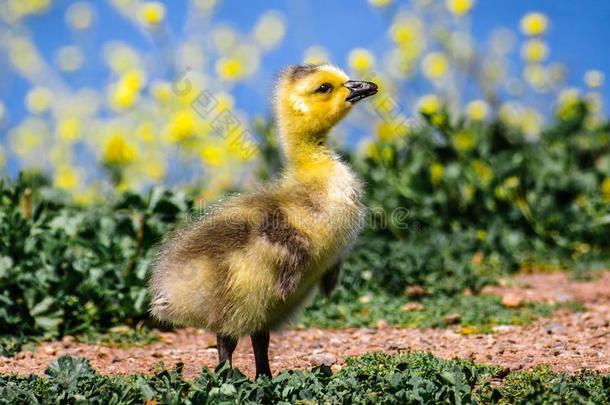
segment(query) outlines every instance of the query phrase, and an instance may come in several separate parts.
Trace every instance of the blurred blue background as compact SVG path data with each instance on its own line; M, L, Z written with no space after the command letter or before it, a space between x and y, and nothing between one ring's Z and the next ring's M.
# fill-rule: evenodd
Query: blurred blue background
M247 2L236 0L219 1L212 14L193 20L193 0L164 1L165 15L160 30L143 28L136 15L122 14L116 4L138 3L130 0L87 1L96 15L89 29L78 32L66 24L66 12L76 1L56 0L42 13L34 13L12 25L0 21L0 33L30 38L50 68L52 79L74 91L85 88L96 89L102 102L117 79L116 72L112 73L104 54L104 46L113 41L121 41L136 49L145 60L148 85L155 79L174 80L181 73L173 62L176 49L194 36L202 36L198 44L212 44L212 33L217 26L227 25L247 39L262 15L275 9L285 17L286 33L278 45L260 53L260 68L234 82L212 78L222 87L212 90L228 93L234 100L234 109L250 117L257 115L269 116L273 78L287 64L301 63L307 50L318 45L326 50L332 62L348 70L348 54L356 48L363 48L376 57L379 65L389 65L381 60L395 44L389 34L400 10L412 8L414 2L433 4L445 9L445 0L388 1L389 5L379 8L371 4L382 0L334 1L273 0L264 2ZM610 37L610 0L561 1L541 0L478 0L471 11L462 17L443 14L443 24L471 33L477 51L486 56L491 34L504 26L515 34L515 42L506 67L511 77L523 77L526 65L519 51L526 38L519 30L522 17L533 10L549 17L550 25L542 38L551 51L541 67L558 62L567 69L565 82L550 95L543 92L525 92L521 100L527 108L533 107L543 114L550 114L561 89L572 87L586 89L583 78L586 71L596 70L608 75L610 71L610 52L604 49ZM0 119L0 152L7 174L14 176L21 168L38 164L45 170L58 163L48 164L46 155L50 144L38 143L38 156L34 147L28 158L13 156L9 144L22 136L13 130L32 115L26 109L24 99L32 87L49 84L30 82L11 66L7 53L0 52L0 107L4 104L4 120ZM428 93L442 94L443 86L419 75L399 82L398 95L409 111L403 111L408 116L417 98ZM368 105L348 126L344 138L348 144L353 145L367 135L374 136L376 130L372 108ZM57 50L75 44L86 57L82 67L71 73L54 68ZM143 116L136 111L101 108L97 114L102 120L120 117L123 113L135 122ZM78 167L91 158L82 154L77 141L59 139L57 150L69 148L79 159L71 159ZM455 87L463 104L483 95L475 83ZM99 134L88 134L87 143L97 162L102 161ZM595 89L597 96L603 99L601 116L606 116L610 102L607 92L608 83ZM171 117L157 115L155 127L163 132ZM527 126L538 119L518 111ZM57 115L48 122L57 127L49 132L58 134L59 120ZM213 55L203 69L213 72L215 63ZM126 128L122 135L128 143L133 132ZM15 4L16 0L0 0L0 9L11 1ZM362 112L368 110L369 116L363 118ZM55 93L53 103L59 99ZM425 52L436 50L433 46Z
M275 0L260 2L246 2L238 0L226 0L219 4L215 18L216 22L225 22L237 30L246 33L251 29L260 15L271 8L281 11L286 17L288 24L286 36L280 45L267 56L259 72L244 83L238 84L234 92L237 106L247 112L264 113L269 107L267 100L274 75L285 65L301 62L305 49L315 43L327 48L336 64L345 66L348 52L355 47L363 47L376 51L386 48L389 42L386 30L391 23L391 8L408 2L397 1L387 9L376 9L365 1ZM610 37L610 0L561 1L541 0L478 0L472 13L472 32L478 43L486 39L492 30L503 26L518 32L519 19L526 13L533 10L546 14L552 22L546 37L551 49L551 57L564 63L568 69L568 84L582 88L583 73L590 69L598 69L606 73L610 72L610 53L605 48ZM93 42L87 46L95 47L109 40L119 39L150 52L158 51L154 42L144 33L124 18L106 1L93 2L98 18L90 36ZM27 25L44 56L50 61L56 47L72 44L72 33L64 22L65 11L72 2L64 0L54 4L48 13L29 18ZM9 124L19 121L25 113L23 100L29 86L25 81L9 71L4 60L0 72L0 97L10 109ZM74 85L104 86L107 68L103 62L101 53L97 52L99 60L94 63L88 63L84 69L76 74L71 74L69 82ZM167 20L172 36L179 39L183 29L187 7L186 0L166 1ZM515 64L520 64L518 52L512 55ZM605 93L605 106L610 103Z

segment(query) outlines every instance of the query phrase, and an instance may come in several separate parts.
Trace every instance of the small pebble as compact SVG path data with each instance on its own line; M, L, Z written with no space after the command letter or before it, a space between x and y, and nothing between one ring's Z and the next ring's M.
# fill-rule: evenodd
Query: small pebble
M337 358L335 355L328 353L318 353L318 354L311 355L309 359L313 366L319 366L323 365L330 366L337 363Z
M408 297L413 298L419 298L425 295L426 294L426 290L423 286L417 285L412 285L414 286L409 286L405 289L405 293Z
M447 315L446 315L443 319L446 324L451 325L459 323L461 319L461 314L457 313L451 313Z
M68 346L75 342L73 341L75 340L74 336L68 335L67 335L62 338L62 344L63 342L65 346Z
M331 371L334 373L336 373L340 371L343 367L342 365L338 364L333 364L331 367Z
M515 308L519 307L522 303L523 300L522 297L514 293L508 293L504 294L501 301L502 305L508 308Z
M401 306L401 310L404 312L414 312L423 310L423 305L417 302L410 302Z

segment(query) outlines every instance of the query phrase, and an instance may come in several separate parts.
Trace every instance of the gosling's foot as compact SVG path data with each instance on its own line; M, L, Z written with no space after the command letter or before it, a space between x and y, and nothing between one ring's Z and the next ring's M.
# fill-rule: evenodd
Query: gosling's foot
M270 380L272 377L268 357L268 351L270 336L268 331L263 331L251 335L251 339L254 353L255 357L256 371L256 378L262 375L267 376Z
M217 346L219 361L219 365L226 361L229 363L230 370L228 375L230 379L232 375L232 355L238 343L238 339L229 336L217 335Z

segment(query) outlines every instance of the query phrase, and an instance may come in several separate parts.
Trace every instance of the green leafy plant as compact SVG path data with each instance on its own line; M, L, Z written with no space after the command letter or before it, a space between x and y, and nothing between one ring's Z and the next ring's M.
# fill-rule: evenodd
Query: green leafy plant
M484 366L461 360L442 360L429 354L413 353L391 356L375 352L358 358L350 358L340 371L333 374L329 368L324 366L309 371L285 370L271 380L265 377L252 381L236 370L230 370L226 363L212 371L206 368L192 381L185 380L182 374L182 365L178 364L174 370L162 370L152 377L140 375L117 377L103 376L94 371L86 359L62 357L50 364L43 377L36 376L22 377L0 375L0 403L14 404L37 403L95 403L132 404L153 401L157 403L241 404L245 403L310 404L318 403L341 404L379 404L496 403L501 404L524 403L610 404L610 377L588 372L572 375L551 372L541 367L531 372L506 372L496 367Z
M12 184L0 183L0 333L7 335L35 335L49 337L86 332L92 329L106 328L125 323L133 325L147 317L147 295L146 291L147 271L153 252L151 248L180 219L190 212L193 203L185 196L155 189L146 195L125 194L118 200L105 206L83 208L72 205L45 188L37 189L33 194L26 180Z

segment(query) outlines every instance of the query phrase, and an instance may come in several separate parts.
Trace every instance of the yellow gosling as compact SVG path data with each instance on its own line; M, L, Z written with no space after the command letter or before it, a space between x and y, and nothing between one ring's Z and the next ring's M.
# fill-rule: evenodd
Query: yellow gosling
M230 361L239 337L250 335L255 355L257 375L271 376L268 358L269 331L278 328L302 305L318 284L324 294L329 294L338 283L341 261L361 231L365 209L361 203L362 184L353 172L327 144L328 133L347 113L356 102L377 92L375 83L350 80L342 70L330 65L289 66L279 77L275 92L274 103L278 130L285 157L285 170L280 178L256 192L232 197L221 203L212 212L170 234L161 245L150 282L151 312L155 318L174 324L203 327L217 334L219 361Z

